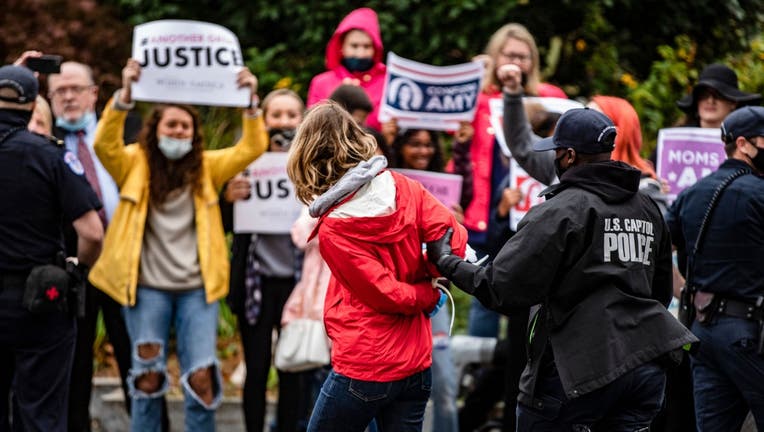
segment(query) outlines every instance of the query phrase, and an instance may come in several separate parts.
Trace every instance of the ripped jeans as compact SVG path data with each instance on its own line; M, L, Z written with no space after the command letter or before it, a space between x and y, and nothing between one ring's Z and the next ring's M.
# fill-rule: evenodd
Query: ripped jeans
M125 319L132 346L132 364L128 377L128 385L132 401L131 432L161 431L162 397L169 387L169 377L167 373L167 349L171 325L175 328L177 351L181 372L181 383L184 395L185 419L185 431L215 431L215 411L222 398L222 380L216 353L217 326L219 307L217 303L207 304L203 288L186 291L168 291L138 286L136 306L124 308ZM159 379L150 391L137 382L151 372L158 373ZM196 389L206 388L208 404ZM142 348L151 347L153 352L141 355ZM211 371L206 380L198 378L207 371Z

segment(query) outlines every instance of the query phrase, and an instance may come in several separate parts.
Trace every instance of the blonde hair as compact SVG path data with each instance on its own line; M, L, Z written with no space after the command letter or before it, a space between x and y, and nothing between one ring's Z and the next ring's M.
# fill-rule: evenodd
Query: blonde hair
M299 102L301 108L301 112L304 112L305 108L304 102L300 96L294 91L290 89L286 88L279 88L281 89L276 89L268 93L263 100L261 104L261 108L264 116L267 113L269 106L273 99L280 96L290 96Z
M487 91L500 88L500 83L496 74L496 62L504 46L509 39L514 39L526 43L530 49L532 64L531 71L527 75L527 81L524 87L525 94L533 96L538 95L538 86L540 82L539 52L534 38L524 25L516 23L509 23L498 29L491 37L485 49L485 53L491 58L490 69L486 75L486 79L483 86L483 92Z
M53 125L52 112L49 104L44 97L38 94L35 101L35 105L32 116L32 120L35 120L35 115L39 115L43 119L44 125L44 130L40 131L39 130L36 132L46 135L51 135ZM30 130L32 128L30 122Z
M334 101L329 100L316 105L310 109L298 129L290 149L287 164L287 174L294 185L297 198L306 204L325 192L333 185L351 168L373 156L377 147L375 139L361 129L347 111Z

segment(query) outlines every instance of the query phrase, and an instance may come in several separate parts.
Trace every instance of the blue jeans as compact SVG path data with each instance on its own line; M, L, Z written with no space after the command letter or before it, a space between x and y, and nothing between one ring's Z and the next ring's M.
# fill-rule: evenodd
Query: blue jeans
M207 304L203 288L179 292L160 290L138 286L136 306L124 308L126 324L132 345L132 365L128 377L128 385L132 399L131 432L161 431L162 397L166 393L169 383L166 366L170 327L175 326L178 358L181 370L181 383L184 394L185 416L185 431L211 431L215 429L214 413L222 397L221 377L216 352L217 323L219 310L218 303ZM189 378L193 372L209 367L213 367L213 400L211 404L205 404L189 385ZM163 382L156 392L148 394L135 387L135 379L148 372L159 372L163 377ZM159 344L159 356L145 359L138 356L138 347L143 344Z
M378 432L421 432L426 404L431 391L431 372L429 368L403 379L390 382L377 382L356 380L332 371L324 383L312 414L308 427L308 432L362 432L375 418Z
M441 309L431 320L433 337L432 368L432 390L431 397L433 404L433 415L432 432L458 432L458 409L456 403L458 392L457 372L451 355L450 340L448 333L451 315L449 310L450 305Z
M543 402L543 407L538 409L519 403L517 410L517 431L551 432L556 431L591 431L627 432L648 431L652 420L659 411L663 403L665 384L665 372L663 368L652 362L633 369L607 385L577 398L568 400L565 395L556 368L548 368L536 381L535 398Z
M758 339L758 326L756 322L728 316L718 316L706 325L694 322L690 330L701 340L698 352L691 356L693 376L697 427L699 431L723 431L740 430L749 410L753 413L758 430L764 431L764 357L756 354L756 343Z

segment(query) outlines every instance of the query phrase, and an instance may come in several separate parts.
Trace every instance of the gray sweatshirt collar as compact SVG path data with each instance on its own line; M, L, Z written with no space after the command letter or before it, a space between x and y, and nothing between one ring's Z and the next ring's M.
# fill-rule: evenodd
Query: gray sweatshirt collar
M332 186L323 194L315 199L313 203L309 206L309 212L312 217L318 217L322 215L338 203L376 177L387 165L387 160L384 156L378 155L366 161L361 162L357 165L346 172L337 183Z

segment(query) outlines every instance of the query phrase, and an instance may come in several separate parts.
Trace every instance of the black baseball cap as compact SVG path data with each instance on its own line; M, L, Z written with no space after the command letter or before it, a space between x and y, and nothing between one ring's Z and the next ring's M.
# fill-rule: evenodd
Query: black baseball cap
M22 66L10 65L0 67L0 88L10 88L16 91L18 97L6 97L0 96L0 100L13 103L24 104L34 101L38 94L39 86L38 80L30 69Z
M721 125L722 140L725 142L731 142L740 137L748 138L764 136L764 107L758 106L747 106L735 110L724 119Z
M598 111L587 108L577 108L568 110L560 117L552 137L545 138L537 142L533 146L534 151L540 152L562 148L571 148L582 154L595 154L613 151L616 132L616 127L608 117Z

